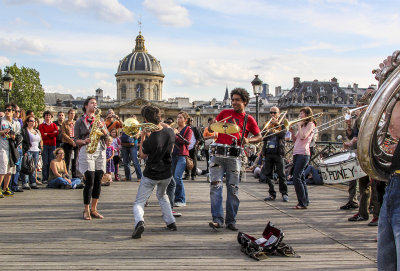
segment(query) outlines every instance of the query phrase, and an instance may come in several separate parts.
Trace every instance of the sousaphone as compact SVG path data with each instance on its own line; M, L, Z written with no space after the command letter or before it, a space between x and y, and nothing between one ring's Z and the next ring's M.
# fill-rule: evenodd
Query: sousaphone
M367 109L363 118L358 136L357 149L357 157L363 170L369 177L387 182L390 173L389 169L392 159L392 155L388 151L388 145L398 142L392 139L388 130L391 117L392 111L396 102L400 100L400 51L395 51L389 60L380 65L380 69L374 70L375 78L379 81L378 88Z

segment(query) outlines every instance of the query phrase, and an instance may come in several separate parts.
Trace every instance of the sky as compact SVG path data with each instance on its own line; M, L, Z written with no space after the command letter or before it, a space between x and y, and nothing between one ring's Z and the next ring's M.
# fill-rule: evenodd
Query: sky
M400 47L400 0L363 1L359 0L153 0L0 0L0 68L14 64L36 69L40 74L41 83L46 92L70 93L75 97L86 97L94 94L97 88L103 89L105 95L116 99L116 84L115 75L120 60L130 53L135 45L135 39L139 32L139 20L147 51L160 61L164 74L163 99L175 97L188 97L192 100L222 100L226 88L244 87L252 94L251 82L257 73L263 82L269 84L272 94L277 86L287 89L293 87L293 77L300 77L301 81L329 81L333 76L337 78L340 86L347 86L356 83L361 87L377 84L371 72L385 58Z

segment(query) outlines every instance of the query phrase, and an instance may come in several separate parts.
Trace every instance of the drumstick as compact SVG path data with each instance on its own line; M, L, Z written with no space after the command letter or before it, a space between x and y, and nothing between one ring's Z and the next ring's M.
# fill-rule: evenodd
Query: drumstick
M229 116L217 122L222 122L232 117L232 116L233 115Z

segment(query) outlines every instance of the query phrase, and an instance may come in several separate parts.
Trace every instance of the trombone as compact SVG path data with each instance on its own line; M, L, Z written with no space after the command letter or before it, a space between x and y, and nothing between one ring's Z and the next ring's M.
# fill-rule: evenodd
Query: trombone
M349 110L348 108L344 108L344 112L343 116L338 117L320 125L315 128L318 129L319 132L326 130L344 121L352 119L351 118L351 116L353 113L354 112L364 108L368 106L369 105L365 105ZM331 123L333 124L330 124Z
M324 113L320 112L322 113L317 113L310 116L308 116L304 118L296 119L292 121L289 121L286 119L283 120L284 130L289 130L289 128L293 125L297 123L308 119L313 117L315 119L320 118ZM280 133L280 131L270 134L266 134L268 135L263 136L263 139L276 134Z

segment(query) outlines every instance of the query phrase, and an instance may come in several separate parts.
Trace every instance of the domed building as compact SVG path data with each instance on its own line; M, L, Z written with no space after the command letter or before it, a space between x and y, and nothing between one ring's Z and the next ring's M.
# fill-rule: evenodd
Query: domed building
M136 38L136 45L132 52L122 59L119 64L117 73L115 74L117 85L117 100L124 102L133 100L139 98L151 101L162 101L162 93L163 79L165 76L162 71L160 63L157 59L148 53L145 47L144 38L139 31L139 34Z

